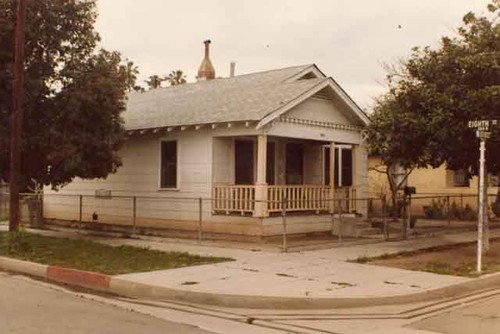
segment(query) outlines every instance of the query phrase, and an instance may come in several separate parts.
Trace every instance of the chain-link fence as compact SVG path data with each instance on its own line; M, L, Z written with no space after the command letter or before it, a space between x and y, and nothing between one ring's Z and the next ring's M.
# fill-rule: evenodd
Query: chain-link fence
M20 201L19 205L20 213L20 217L21 223L25 224L29 224L31 226L39 226L43 225L43 199L41 195L31 194L20 194ZM10 197L8 192L4 191L0 193L0 222L7 222L9 218L10 201Z
M286 251L298 236L322 232L330 236L328 241L342 243L349 240L363 238L384 240L405 238L443 231L455 231L471 230L477 228L477 195L419 195L400 197L393 201L389 198L344 198L332 200L324 200L317 198L303 198L257 201L253 199L176 197L112 196L108 192L91 195L46 194L42 196L27 194L21 195L21 221L32 226L39 226L43 223L77 228L116 232L124 234L147 234L194 239L200 241L207 239L236 239L243 237L256 240L263 236L270 236ZM497 224L495 212L500 216L500 203L495 195L489 195L488 202L490 223ZM0 198L0 218L5 221L8 217L8 193L2 192Z
M406 238L412 235L426 235L441 231L457 231L472 230L477 228L478 210L478 196L473 194L433 194L429 195L398 196L395 201L386 198L370 199L368 214L369 220L383 226L387 238L391 235L396 238ZM487 218L492 226L497 224L500 216L500 196L491 194L487 198Z

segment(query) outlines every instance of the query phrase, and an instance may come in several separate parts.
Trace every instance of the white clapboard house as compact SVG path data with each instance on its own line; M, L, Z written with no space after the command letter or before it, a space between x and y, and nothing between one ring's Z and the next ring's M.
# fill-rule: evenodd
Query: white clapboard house
M316 65L305 65L234 76L215 79L215 72L208 56L209 40L205 44L205 57L199 71L197 82L131 94L123 116L128 138L120 153L124 165L106 179L76 180L59 191L57 196L50 190L46 191L44 214L48 218L94 220L104 223L130 224L133 212L136 225L193 230L197 228L199 216L199 197L203 198L202 209L203 227L205 231L256 236L276 235L282 232L280 214L286 202L289 233L327 231L331 229L332 198L343 199L343 211L364 216L367 210L366 203L355 200L367 196L367 155L362 132L367 123L367 116L335 81L321 72ZM78 195L84 195L84 203L79 210ZM130 196L137 196L134 211Z

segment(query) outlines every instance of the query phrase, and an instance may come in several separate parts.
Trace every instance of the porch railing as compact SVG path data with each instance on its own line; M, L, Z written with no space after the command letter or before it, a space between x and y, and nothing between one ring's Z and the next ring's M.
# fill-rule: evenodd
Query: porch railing
M328 201L329 197L329 187L320 185L272 185L268 187L268 212L281 212L283 204L283 199L287 198L287 211L324 211L330 208Z
M238 212L242 214L247 213L253 213L255 209L255 187L252 185L214 185L213 190L213 212L223 212L227 214L234 212Z
M322 185L268 185L268 204L267 211L270 213L281 212L283 208L283 199L287 199L287 211L304 212L312 211L317 213L329 211L331 207L330 196L330 187ZM239 185L217 184L213 188L213 211L216 213L238 213L242 214L249 213L254 213L255 207L255 185ZM340 203L343 212L354 212L356 205L356 192L355 188L345 187L345 188L335 188L335 200L336 206ZM340 208L336 207L336 211Z

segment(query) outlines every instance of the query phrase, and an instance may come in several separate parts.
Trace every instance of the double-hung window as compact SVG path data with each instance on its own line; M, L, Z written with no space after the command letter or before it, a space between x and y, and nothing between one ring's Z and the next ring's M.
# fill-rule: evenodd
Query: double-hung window
M177 182L177 141L165 141L161 143L160 182L160 187L165 189L178 187Z

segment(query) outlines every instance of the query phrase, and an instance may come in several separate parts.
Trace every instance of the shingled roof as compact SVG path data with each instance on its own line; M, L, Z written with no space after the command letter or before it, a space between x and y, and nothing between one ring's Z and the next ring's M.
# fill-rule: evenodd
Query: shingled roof
M325 82L332 79L324 76L315 65L303 65L299 66L237 76L229 78L224 78L150 90L142 93L135 92L130 94L126 110L123 114L126 130L133 130L227 122L250 121L260 121L302 95L313 91L317 87L324 86ZM308 76L306 80L299 80L304 75ZM355 108L359 108L349 98ZM313 71L316 75L310 76Z

